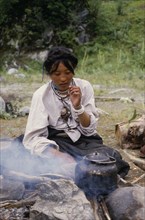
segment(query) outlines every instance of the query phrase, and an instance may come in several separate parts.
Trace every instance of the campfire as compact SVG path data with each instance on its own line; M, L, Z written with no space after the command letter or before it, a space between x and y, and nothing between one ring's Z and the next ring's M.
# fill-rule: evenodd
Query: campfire
M117 201L117 200L121 193L125 192L120 190L127 189L125 193L127 202L128 193L136 192L140 192L142 197L144 194L144 187L135 185L120 178L120 181L117 175L116 162L114 158L97 152L88 155L82 158L75 167L74 171L72 172L72 166L65 167L60 171L57 166L56 173L53 166L53 172L46 172L46 168L41 172L40 168L45 168L44 164L40 163L36 173L34 171L30 173L35 164L32 160L31 169L27 169L26 165L30 166L31 163L25 164L17 160L17 167L14 163L16 162L16 155L22 160L22 155L19 154L20 146L11 146L11 140L5 140L1 146L1 155L3 158L1 161L1 187L1 192L0 196L1 200L0 205L0 214L2 220L19 219L27 220L28 219L35 220L48 219L61 220L65 219L92 220L115 220L114 216L119 211L111 205L111 201ZM135 206L139 201L142 208L144 206L141 202L134 198L133 202ZM143 212L138 208L139 213ZM71 172L71 176L67 175ZM6 154L9 157L6 159ZM137 218L142 220L144 218ZM19 151L16 151L17 147ZM75 175L72 177L72 173ZM24 153L23 157L25 157ZM38 157L37 162L38 164Z

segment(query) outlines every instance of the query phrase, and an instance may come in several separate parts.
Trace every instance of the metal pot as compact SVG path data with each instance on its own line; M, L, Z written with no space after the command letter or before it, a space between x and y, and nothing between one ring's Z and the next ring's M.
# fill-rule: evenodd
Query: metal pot
M116 162L115 158L109 156L109 155L96 152L94 152L83 157L81 161L77 164L75 172L75 181L78 186L82 189L83 189L87 197L93 198L96 197L98 201L100 198L105 196L116 189L117 187L117 171Z

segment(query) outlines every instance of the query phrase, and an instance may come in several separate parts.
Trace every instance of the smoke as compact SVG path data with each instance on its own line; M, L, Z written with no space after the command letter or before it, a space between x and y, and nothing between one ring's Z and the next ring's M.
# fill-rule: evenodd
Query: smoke
M25 149L23 145L20 141L16 139L16 140L11 142L11 143L7 142L7 144L3 144L5 143L0 140L1 148L1 154L0 163L1 167L11 170L34 176L34 175L39 176L39 175L47 173L58 174L65 175L63 176L74 178L75 174L75 170L76 162L69 163L65 160L62 158L57 158L52 154L51 153L45 157L43 157L35 155L31 155L29 151Z

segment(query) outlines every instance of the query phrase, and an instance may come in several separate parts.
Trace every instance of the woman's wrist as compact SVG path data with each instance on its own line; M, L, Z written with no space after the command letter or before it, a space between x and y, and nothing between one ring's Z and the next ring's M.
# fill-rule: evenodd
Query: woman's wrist
M73 106L73 112L74 110L75 114L79 115L83 114L85 110L83 105L78 106L76 109L76 107L74 108Z
M81 109L82 105L81 104L72 108L76 109L74 110L78 110Z

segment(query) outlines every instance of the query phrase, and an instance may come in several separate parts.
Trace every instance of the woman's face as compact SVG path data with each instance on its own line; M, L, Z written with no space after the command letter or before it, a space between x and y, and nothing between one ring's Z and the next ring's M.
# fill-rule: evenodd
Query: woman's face
M74 75L69 69L67 69L66 65L65 67L63 63L59 63L58 67L50 76L50 77L54 84L58 89L59 90L64 91L68 89Z

